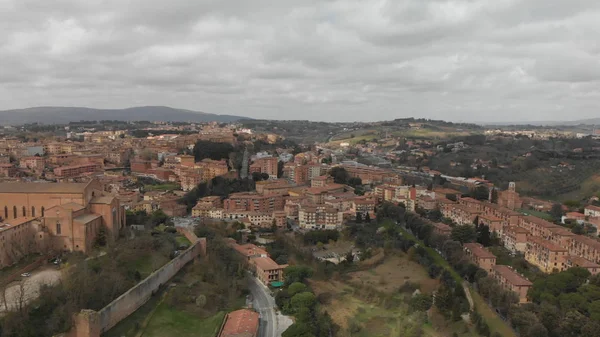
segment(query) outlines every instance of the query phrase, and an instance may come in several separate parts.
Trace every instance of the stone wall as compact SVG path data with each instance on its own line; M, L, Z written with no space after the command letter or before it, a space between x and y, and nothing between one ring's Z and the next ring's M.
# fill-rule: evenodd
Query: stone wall
M205 255L206 251L206 238L198 238L192 233L188 231L189 238L192 243L190 247L175 258L130 289L98 312L90 310L83 310L74 317L74 326L68 335L70 337L100 337L100 335L116 325L119 322L131 314L148 301L151 296L157 291L160 286L164 285L185 265L199 255Z

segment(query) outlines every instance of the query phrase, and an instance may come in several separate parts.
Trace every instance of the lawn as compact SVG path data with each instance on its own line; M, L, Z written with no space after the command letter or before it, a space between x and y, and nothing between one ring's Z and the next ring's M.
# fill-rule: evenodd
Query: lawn
M181 235L177 235L175 238L176 241L179 246L190 246L191 244L191 243L185 236Z
M147 191L168 191L177 190L181 188L179 184L175 184L167 183L168 184L149 185L145 185L144 188Z
M504 337L516 337L515 331L508 326L506 322L501 319L489 306L479 294L475 291L471 291L472 297L478 312L480 313L485 320L489 326L492 333L497 332Z
M519 212L526 215L530 215L541 218L548 221L553 222L554 220L552 216L548 213L534 210L524 209L519 209L518 212Z
M218 333L225 316L225 312L219 312L213 316L209 317L205 319L201 319L189 313L171 308L165 303L161 303L152 316L143 333L143 337L215 337Z

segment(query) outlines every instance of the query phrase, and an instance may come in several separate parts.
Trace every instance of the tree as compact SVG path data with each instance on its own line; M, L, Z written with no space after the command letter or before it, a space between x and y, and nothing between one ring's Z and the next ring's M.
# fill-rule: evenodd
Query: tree
M329 175L333 177L334 178L334 182L340 184L347 184L350 177L349 173L342 167L338 166L335 166L337 167L333 167L329 172Z
M293 296L299 293L305 292L307 289L306 285L302 283L298 282L294 282L289 286L287 290L289 295L292 296Z
M430 309L433 303L432 298L430 295L422 294L416 294L410 299L409 306L410 310L415 311L426 311Z
M575 224L571 229L572 233L579 235L584 235L586 231L584 226L580 224Z
M459 242L463 244L466 243L470 242L474 242L477 236L474 226L470 225L459 225L461 226L456 226L452 229L451 234L451 238L454 240Z
M347 184L352 187L355 188L362 185L362 179L358 177L353 177L348 179Z
M291 284L297 282L303 282L307 278L311 277L313 273L312 269L306 266L297 265L295 266L289 266L284 269L284 273L286 276L285 280L287 284Z
M492 239L490 231L488 226L483 224L479 225L478 224L476 230L477 232L477 242L486 247L490 246L492 243Z
M590 321L586 323L583 327L581 331L582 336L591 337L600 337L600 325L597 321L591 320Z
M312 309L316 304L316 299L315 295L311 292L307 291L299 293L298 293L291 297L290 304L291 305L294 311L296 311L300 309L301 308L307 308Z
M311 331L310 327L306 323L302 322L296 322L283 332L282 337L315 337L315 336Z
M356 223L361 223L363 222L362 215L360 212L357 212L356 215Z
M434 300L435 305L440 311L443 314L447 317L449 317L453 306L454 297L451 289L442 284L435 294L435 302Z
M498 192L496 188L492 188L491 194L491 198L490 202L496 204L498 203Z
M553 204L549 213L553 218L556 222L560 221L563 215L562 205L558 203L554 203L556 204Z
M482 185L480 185L470 191L469 195L474 199L484 201L484 200L488 200L489 196L489 192L488 188Z
M371 221L370 214L367 212L365 216L365 221L366 223L370 223Z
M587 324L588 320L586 317L577 311L569 311L561 321L560 325L561 337L575 337L582 336L581 332L584 326Z

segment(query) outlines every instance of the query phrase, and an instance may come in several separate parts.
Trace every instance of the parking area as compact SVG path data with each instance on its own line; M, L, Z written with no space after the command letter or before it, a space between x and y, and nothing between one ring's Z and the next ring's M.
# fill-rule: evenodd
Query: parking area
M54 285L61 279L61 270L56 266L51 264L42 266L30 272L28 276L24 275L17 280L10 283L4 288L0 290L0 312L4 312L8 309L10 311L18 310L20 306L28 303L38 297L40 288L44 285Z

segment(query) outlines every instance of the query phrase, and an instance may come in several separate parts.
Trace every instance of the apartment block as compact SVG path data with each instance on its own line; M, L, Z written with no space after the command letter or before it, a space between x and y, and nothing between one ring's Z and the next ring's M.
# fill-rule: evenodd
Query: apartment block
M263 195L253 192L242 192L231 194L224 202L224 209L228 211L236 211L241 210L248 211L252 211L264 213L273 213L274 211L283 210L284 202L284 196L276 194L268 195Z
M519 303L525 303L529 302L527 298L527 291L531 288L533 284L527 279L518 273L510 267L505 265L496 265L492 267L492 271L491 276L506 290L512 291L517 294L519 299Z
M459 225L473 225L475 220L481 212L466 205L456 204L445 204L441 211L443 216L450 219L455 223Z
M249 173L265 173L269 175L270 179L277 179L278 163L278 157L264 157L255 160L249 167Z
M496 256L480 244L478 243L465 243L463 246L466 256L475 264L490 274L492 273L492 268L496 263Z
M451 235L452 227L443 223L433 223L433 232L438 235L449 236Z
M597 263L600 263L600 242L594 239L581 235L576 235L571 238L570 245L568 248L570 255L578 256L590 261Z
M504 247L513 253L525 253L527 246L527 236L529 235L529 231L524 228L516 226L509 226L504 228L501 237L502 242Z
M100 168L98 164L94 163L89 163L87 164L76 165L68 166L62 166L54 169L54 174L59 178L64 178L77 177L89 173L97 172Z
M337 229L341 228L343 221L343 213L337 209L321 206L316 207L314 206L300 206L298 212L299 227L303 229L313 230L316 229Z
M538 267L543 273L551 273L555 271L562 271L566 268L565 259L568 254L568 250L540 237L529 236L526 247L525 258L528 262Z
M590 261L581 257L569 255L565 259L566 270L567 269L573 267L578 267L586 269L593 275L599 274L597 273L600 272L600 265L596 263Z

